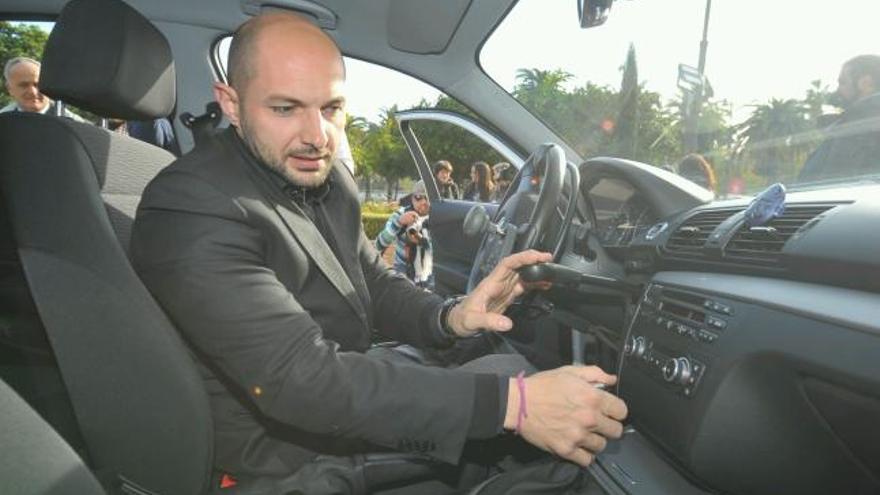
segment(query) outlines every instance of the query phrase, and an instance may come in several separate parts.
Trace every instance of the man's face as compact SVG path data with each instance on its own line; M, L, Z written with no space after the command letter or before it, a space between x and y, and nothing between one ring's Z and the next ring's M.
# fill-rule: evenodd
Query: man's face
M10 71L9 78L6 82L6 88L10 95L22 111L33 112L40 112L44 110L49 103L49 99L39 92L38 83L40 71L39 67L27 62L15 64Z
M845 64L840 72L838 79L838 86L836 91L832 94L831 103L836 106L844 108L853 102L858 98L858 90L856 82L852 77L851 72Z
M270 167L284 176L293 184L305 187L317 187L325 181L330 172L345 121L344 70L336 48L328 48L312 37L308 39L291 39L292 34L285 34L283 25L268 29L256 42L253 76L235 94L234 108L224 110L254 154Z
M414 210L421 216L425 216L429 214L430 208L430 201L428 197L423 193L414 193L412 196L412 205Z
M838 88L831 96L830 103L841 108L846 108L854 102L873 93L877 90L870 76L864 76L857 78L853 76L852 71L846 64L842 68L838 78Z
M449 170L445 169L439 169L436 176L439 182L439 183L444 184L449 182L450 178L450 174Z

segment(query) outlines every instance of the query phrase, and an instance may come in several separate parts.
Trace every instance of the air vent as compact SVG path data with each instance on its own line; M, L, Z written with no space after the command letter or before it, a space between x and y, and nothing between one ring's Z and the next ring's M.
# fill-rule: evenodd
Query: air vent
M745 258L760 262L776 262L786 242L801 228L816 217L834 207L836 205L786 205L786 209L783 215L772 220L764 226L749 227L742 225L732 237L725 250L725 257Z
M671 253L676 254L701 255L701 251L711 233L723 222L736 213L740 212L743 208L724 208L726 209L708 210L702 211L689 218L672 233L666 245L666 250Z

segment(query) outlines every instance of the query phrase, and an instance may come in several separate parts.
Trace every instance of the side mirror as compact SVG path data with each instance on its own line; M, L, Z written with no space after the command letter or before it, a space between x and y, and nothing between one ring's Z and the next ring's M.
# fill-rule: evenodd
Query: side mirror
M578 12L581 28L585 29L601 25L606 21L610 11L613 0L577 0Z

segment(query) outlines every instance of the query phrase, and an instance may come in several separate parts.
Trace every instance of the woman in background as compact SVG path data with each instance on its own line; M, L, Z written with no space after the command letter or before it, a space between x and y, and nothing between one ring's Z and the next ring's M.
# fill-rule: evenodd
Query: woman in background
M488 164L482 161L478 161L473 164L470 171L471 181L466 189L462 199L470 201L483 202L491 202L495 189L495 185L492 179L492 172Z
M685 156L678 164L678 174L705 188L714 193L717 189L717 181L713 170L711 166L701 154L692 153Z

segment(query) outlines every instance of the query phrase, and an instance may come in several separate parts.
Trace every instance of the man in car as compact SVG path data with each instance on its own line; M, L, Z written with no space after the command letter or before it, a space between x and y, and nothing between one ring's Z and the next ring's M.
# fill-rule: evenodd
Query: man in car
M831 103L845 110L838 119L825 130L826 138L809 157L803 167L798 178L799 182L805 182L878 173L880 169L880 55L859 55L845 62L838 77L838 89L832 94Z
M39 91L38 83L41 65L38 61L25 57L15 57L5 62L3 74L6 89L13 100L10 104L0 109L0 113L13 111L30 112L55 115L55 103ZM84 121L80 117L64 108L64 116L77 121Z
M389 449L420 453L445 462L458 464L467 439L486 439L514 429L528 442L585 467L610 439L620 437L627 406L595 384L613 384L616 378L595 367L566 367L522 377L402 364L368 354L373 328L393 339L419 347L442 347L481 331L507 331L514 323L501 313L525 288L516 271L521 266L552 259L549 254L530 251L507 257L467 298L447 300L417 288L387 267L363 233L353 176L334 157L345 122L345 71L340 52L331 39L308 21L290 14L271 13L249 20L236 31L229 53L229 84L215 83L214 93L232 127L163 170L144 192L133 231L132 253L136 270L201 360L214 414L216 469L233 475L328 476L320 467L348 462L345 472L356 477L358 460L350 454Z

